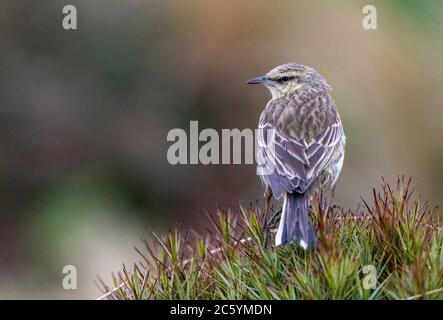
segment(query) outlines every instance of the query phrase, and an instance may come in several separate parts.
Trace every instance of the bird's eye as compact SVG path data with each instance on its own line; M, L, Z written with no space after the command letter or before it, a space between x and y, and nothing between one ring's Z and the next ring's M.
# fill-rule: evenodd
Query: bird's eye
M282 83L295 79L295 77L285 76L282 77L277 80L280 83Z

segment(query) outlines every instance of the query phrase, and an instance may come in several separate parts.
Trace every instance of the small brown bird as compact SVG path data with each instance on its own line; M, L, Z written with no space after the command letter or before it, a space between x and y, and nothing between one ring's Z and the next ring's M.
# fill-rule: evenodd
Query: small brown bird
M278 200L283 195L284 201L279 225L275 240L277 246L287 244L293 240L304 249L315 246L316 242L315 234L309 220L309 204L314 193L321 189L326 190L331 188L336 182L343 165L345 146L345 137L341 121L335 104L331 96L331 88L323 77L312 68L299 64L289 63L277 67L269 72L264 76L249 80L247 84L264 84L270 91L273 97L267 104L260 117L257 154L258 172L265 186L265 213L266 219L270 200L273 194Z

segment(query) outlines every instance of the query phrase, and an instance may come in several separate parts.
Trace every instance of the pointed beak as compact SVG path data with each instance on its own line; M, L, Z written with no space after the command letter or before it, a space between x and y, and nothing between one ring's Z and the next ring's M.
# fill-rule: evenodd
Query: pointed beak
M246 84L262 84L268 80L266 76L262 76L260 77L254 78L247 81Z

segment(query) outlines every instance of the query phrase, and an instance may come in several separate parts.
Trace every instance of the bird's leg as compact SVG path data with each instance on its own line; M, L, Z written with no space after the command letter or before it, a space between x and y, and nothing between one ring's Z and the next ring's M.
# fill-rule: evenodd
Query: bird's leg
M267 226L270 230L272 227L276 227L277 223L279 219L278 219L282 212L282 209L280 209L273 213L273 214L268 221Z
M265 200L265 208L263 214L263 223L262 228L265 235L264 244L265 249L268 246L269 230L268 224L269 204L271 201L272 195L272 191L270 187L268 186L265 187L265 192L263 196Z
M264 198L265 204L264 203L263 223L262 227L265 236L264 243L265 249L267 246L269 235L269 229L268 225L269 225L268 221L269 209L270 202L273 194L272 191L269 186L266 185L264 194Z
M264 247L267 248L268 248L269 243L269 239L270 231L274 227L276 227L277 223L282 212L282 209L280 209L273 213L269 220L268 219L264 228L264 236L265 234L264 243Z
M264 198L265 202L264 209L264 216L263 216L265 224L267 224L268 217L269 211L269 207L271 199L273 195L272 191L269 186L267 186L265 187Z

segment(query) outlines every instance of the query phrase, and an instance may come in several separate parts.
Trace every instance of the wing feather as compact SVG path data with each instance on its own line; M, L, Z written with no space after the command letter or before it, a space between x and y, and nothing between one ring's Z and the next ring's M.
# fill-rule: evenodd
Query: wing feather
M263 181L270 186L275 196L278 198L285 192L304 192L310 186L326 167L334 152L335 147L343 135L343 129L338 115L331 124L325 126L317 136L308 141L304 138L289 135L282 132L281 125L278 125L276 117L273 117L273 108L272 103L285 103L281 101L271 100L260 118L259 126L257 158L258 162L258 167L262 171L257 173L261 176ZM332 101L332 99L321 100L324 101Z

